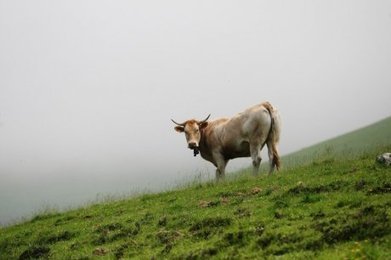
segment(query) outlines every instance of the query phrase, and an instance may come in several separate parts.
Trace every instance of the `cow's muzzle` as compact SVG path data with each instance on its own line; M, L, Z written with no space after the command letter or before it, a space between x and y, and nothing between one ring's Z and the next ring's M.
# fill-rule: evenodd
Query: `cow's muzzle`
M198 144L195 142L189 142L188 145L189 150L190 149L194 149L198 148Z
M199 153L199 148L197 144L198 143L193 142L189 142L188 145L189 149L192 149L194 153L194 156L197 156Z

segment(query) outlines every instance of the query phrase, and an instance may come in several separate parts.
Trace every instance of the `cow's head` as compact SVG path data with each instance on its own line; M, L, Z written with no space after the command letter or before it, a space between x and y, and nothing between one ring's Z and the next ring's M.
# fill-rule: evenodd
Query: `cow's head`
M194 150L194 155L197 155L199 150L199 144L201 137L201 130L205 128L208 124L207 120L209 119L210 115L210 113L207 118L201 121L193 120L195 119L185 121L184 123L178 123L171 119L177 126L173 129L180 133L184 132L185 133L186 141L187 139L188 148Z

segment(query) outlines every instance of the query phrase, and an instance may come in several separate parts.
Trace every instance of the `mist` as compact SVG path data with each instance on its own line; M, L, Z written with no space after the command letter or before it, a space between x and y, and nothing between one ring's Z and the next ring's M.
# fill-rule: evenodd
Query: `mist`
M211 119L233 115L252 105L268 100L279 109L283 123L280 151L285 154L372 123L390 115L391 53L391 1L383 1L212 1L0 1L0 223L4 224L47 207L65 208L79 206L103 196L163 190L199 178L214 178L214 167L199 156L194 158L191 151L187 149L184 136L175 132L171 120L182 121L192 118L202 119L211 113ZM227 168L228 173L250 165L250 158L230 161Z

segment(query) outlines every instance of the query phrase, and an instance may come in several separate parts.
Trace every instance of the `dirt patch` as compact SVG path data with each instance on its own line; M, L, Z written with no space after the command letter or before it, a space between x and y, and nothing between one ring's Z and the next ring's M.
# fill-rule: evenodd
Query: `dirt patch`
M251 189L251 194L254 195L258 194L262 192L262 189L258 187L255 187Z

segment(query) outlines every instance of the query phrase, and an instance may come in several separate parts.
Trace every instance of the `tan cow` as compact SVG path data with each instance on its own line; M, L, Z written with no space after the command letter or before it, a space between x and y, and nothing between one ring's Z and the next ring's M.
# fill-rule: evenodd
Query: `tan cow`
M253 173L257 175L261 161L261 151L264 145L267 145L271 173L275 168L280 169L280 160L277 147L279 140L281 128L281 123L278 111L267 101L249 108L231 118L224 118L208 121L210 114L205 120L199 121L193 119L185 121L184 123L178 123L172 120L176 125L175 130L180 133L184 132L186 137L188 147L194 151L194 157L200 152L202 157L212 163L217 167L216 172L216 178L224 177L225 173L225 168L229 160L240 157L251 157L253 165Z

